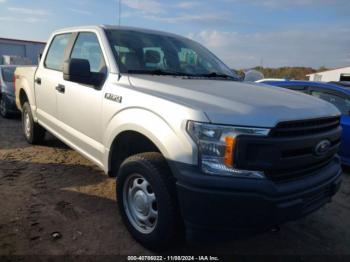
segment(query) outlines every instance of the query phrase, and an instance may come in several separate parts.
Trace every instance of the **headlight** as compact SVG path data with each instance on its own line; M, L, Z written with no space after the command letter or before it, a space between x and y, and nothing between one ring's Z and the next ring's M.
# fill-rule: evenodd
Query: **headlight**
M237 136L242 135L267 136L270 130L271 129L228 126L215 125L190 121L187 123L187 131L198 146L200 165L204 173L215 175L225 175L239 177L265 178L264 173L259 171L252 171L236 169L235 164L234 153Z

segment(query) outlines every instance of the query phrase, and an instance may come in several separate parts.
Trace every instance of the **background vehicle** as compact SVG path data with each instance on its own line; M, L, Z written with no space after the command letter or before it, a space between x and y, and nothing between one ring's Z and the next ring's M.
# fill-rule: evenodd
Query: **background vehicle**
M319 98L331 103L337 107L342 114L341 119L341 124L343 129L341 146L339 153L343 164L350 166L350 88L348 87L333 83L316 82L304 81L265 81L261 83L276 86L278 86L302 92Z
M222 62L205 48L194 41L169 33L125 27L103 26L64 29L56 31L48 42L38 67L16 69L16 102L22 113L24 135L29 143L41 143L47 130L94 162L108 174L117 177L117 198L121 216L131 234L147 248L160 249L168 246L179 237L185 227L188 238L192 240L201 235L212 237L217 232L232 235L235 230L266 228L305 216L329 202L341 184L340 162L337 156L340 138L339 111L332 105L319 99L279 88L264 87L239 81L237 76Z
M8 117L15 114L19 114L19 111L16 106L15 99L15 92L13 80L14 72L16 68L16 66L0 66L0 112L1 116L6 117Z
M341 81L337 82L329 82L329 83L338 85L350 88L350 81Z
M267 81L285 81L288 79L276 78L265 78L255 81L257 83L263 83Z

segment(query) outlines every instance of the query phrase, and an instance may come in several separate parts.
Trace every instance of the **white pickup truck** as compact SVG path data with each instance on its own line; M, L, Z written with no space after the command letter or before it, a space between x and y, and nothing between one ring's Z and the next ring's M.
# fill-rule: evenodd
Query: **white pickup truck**
M41 143L48 131L95 163L111 176L117 176L116 192L121 215L128 229L137 240L150 249L166 248L185 232L190 241L228 234L232 236L242 229L264 229L305 216L329 202L339 188L341 181L341 170L337 154L340 140L339 111L328 103L306 95L278 88L243 82L219 59L198 43L180 36L156 31L125 27L103 26L92 26L65 29L54 32L47 44L38 67L16 69L16 103L22 114L24 136L30 144Z

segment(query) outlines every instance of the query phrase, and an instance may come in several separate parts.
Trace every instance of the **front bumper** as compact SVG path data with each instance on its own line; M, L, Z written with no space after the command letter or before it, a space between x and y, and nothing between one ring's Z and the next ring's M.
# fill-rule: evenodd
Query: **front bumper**
M268 179L264 180L203 175L197 167L181 164L175 164L179 202L186 229L191 238L202 237L205 233L222 232L253 230L259 230L282 224L282 223L300 218L318 209L330 201L332 196L338 191L341 183L341 171L339 158L335 158L325 167L304 177L281 183L276 183Z

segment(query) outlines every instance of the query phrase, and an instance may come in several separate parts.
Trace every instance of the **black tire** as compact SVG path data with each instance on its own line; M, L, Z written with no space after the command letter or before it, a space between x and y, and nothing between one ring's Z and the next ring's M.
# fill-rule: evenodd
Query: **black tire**
M175 181L167 164L165 159L158 153L149 152L135 155L130 157L123 162L119 170L117 177L117 184L116 188L118 205L123 220L132 236L141 244L150 250L159 251L166 249L177 242L183 235L183 228L176 194ZM156 203L158 215L157 221L152 232L146 233L139 230L134 226L128 216L127 205L124 198L124 186L126 188L129 178L136 174L142 175L151 186L156 198Z
M33 144L38 144L42 142L44 140L45 136L45 129L39 125L40 124L34 122L31 110L30 104L27 102L25 102L22 108L22 124L23 132L24 136L28 143Z
M0 97L0 113L3 118L9 118L10 116L10 115L7 109L5 99L3 99L3 96L5 95L1 96Z

